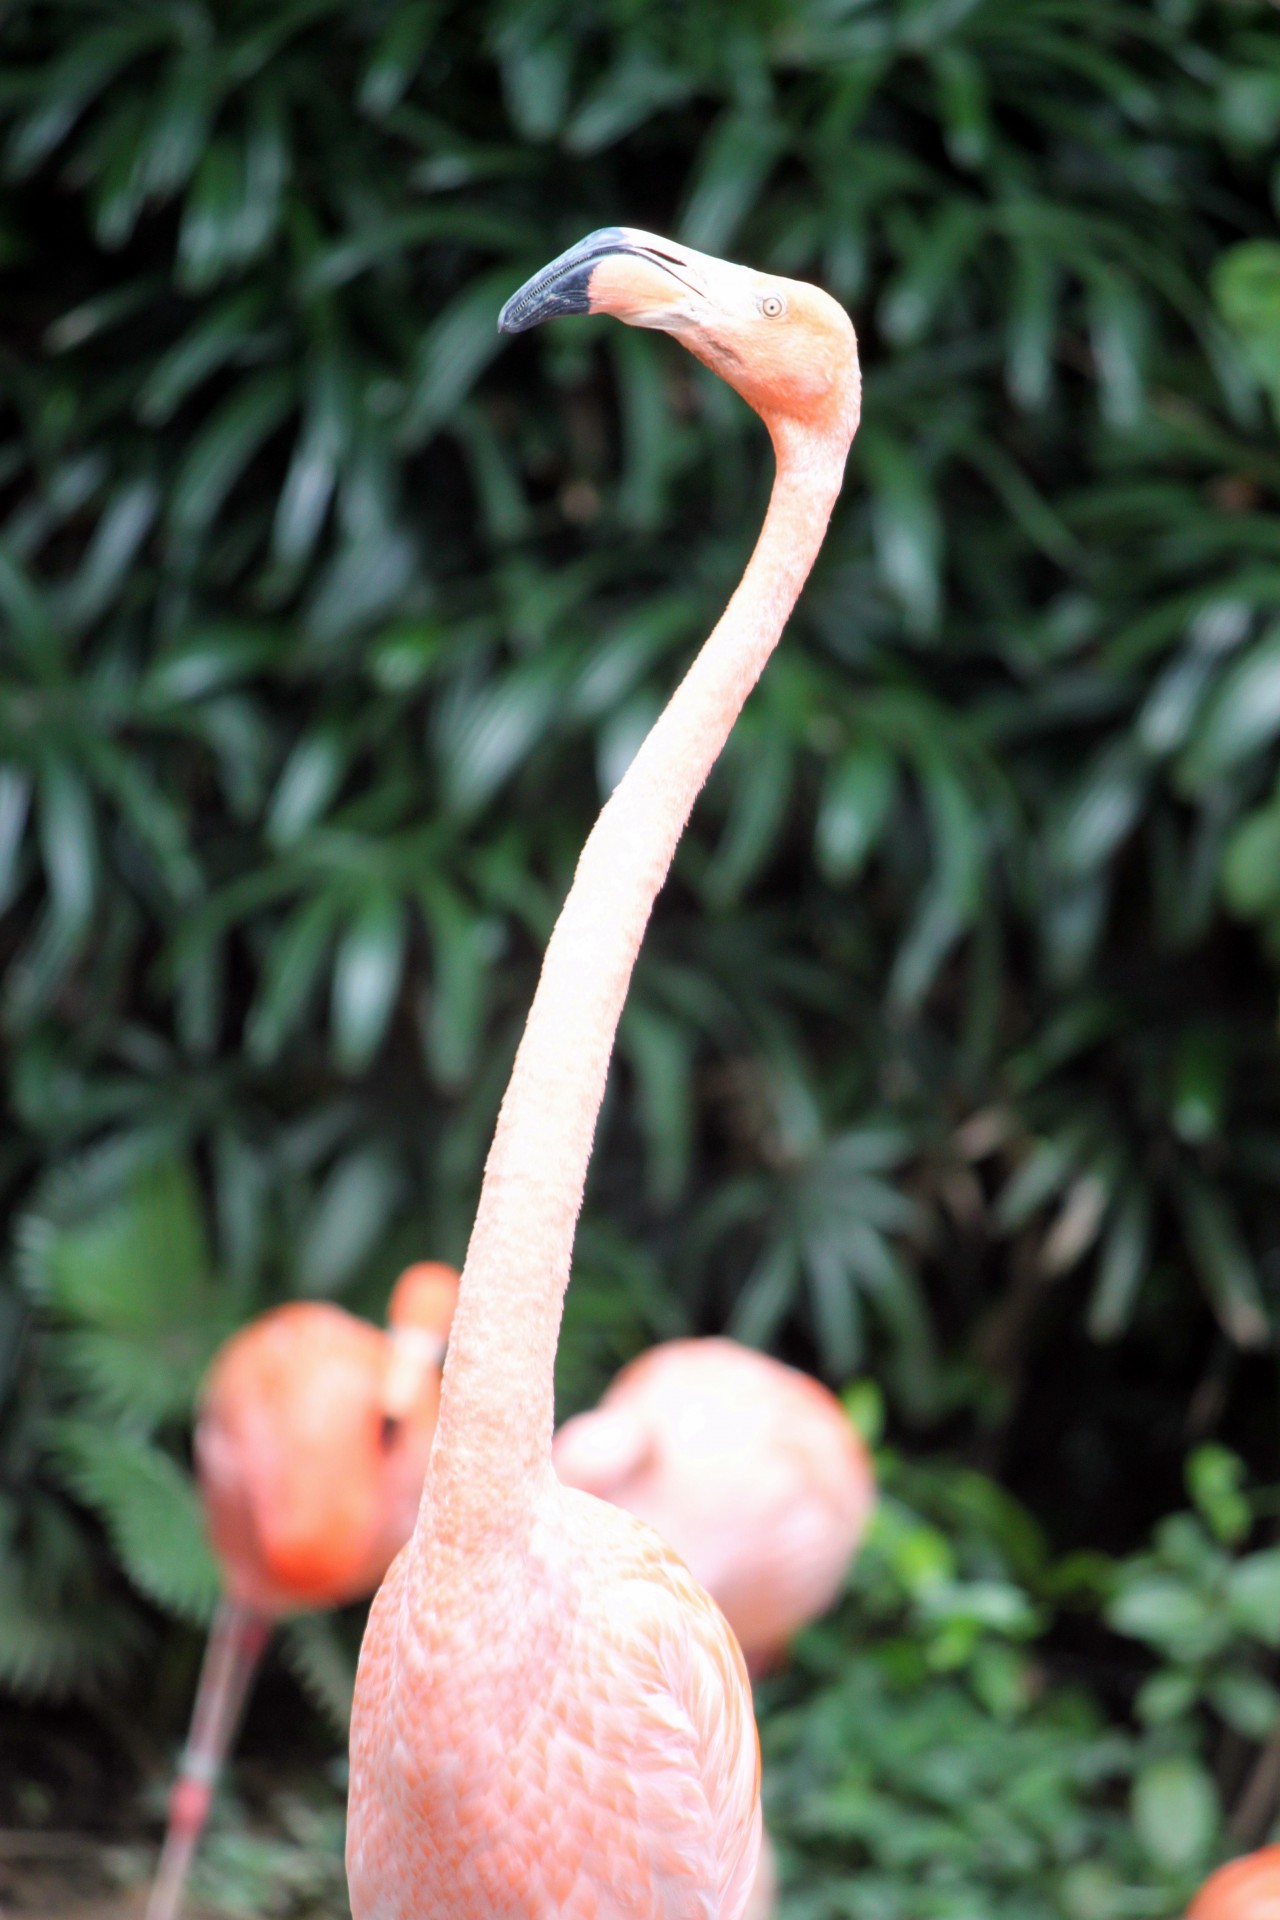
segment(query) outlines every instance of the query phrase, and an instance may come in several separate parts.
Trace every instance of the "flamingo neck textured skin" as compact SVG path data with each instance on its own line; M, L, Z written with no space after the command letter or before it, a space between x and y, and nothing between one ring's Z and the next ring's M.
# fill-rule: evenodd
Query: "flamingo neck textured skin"
M756 548L729 605L599 817L580 858L571 891L553 933L490 1151L451 1336L423 1531L468 1559L514 1539L529 1520L550 1460L554 1358L576 1224L616 1029L647 922L697 795L784 627L825 535L860 412L860 378L854 331L843 308L815 287L719 261L633 228L591 235L528 284L556 287L581 278L576 260L587 257L581 307L648 328L663 328L723 377L759 412L770 432L777 462L774 487Z

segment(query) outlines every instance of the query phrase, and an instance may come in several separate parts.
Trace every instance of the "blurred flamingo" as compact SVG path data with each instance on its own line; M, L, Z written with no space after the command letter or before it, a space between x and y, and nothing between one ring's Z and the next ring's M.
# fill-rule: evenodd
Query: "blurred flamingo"
M1186 1916L1186 1920L1280 1920L1280 1846L1273 1845L1234 1860L1217 1870L1200 1890Z
M875 1500L874 1476L868 1455L835 1395L803 1373L727 1339L686 1339L659 1345L624 1368L595 1409L568 1421L556 1435L552 1458L561 1481L625 1508L660 1532L726 1614L753 1674L778 1662L792 1633L832 1605L850 1564Z
M541 271L505 305L499 326L518 332L558 313L607 312L630 324L669 330L764 416L778 457L774 488L758 545L727 610L599 816L553 934L489 1154L444 1373L438 1428L415 1532L375 1598L362 1650L353 1712L347 1860L353 1920L742 1920L752 1889L760 1850L759 1757L746 1665L724 1617L657 1533L622 1510L560 1485L551 1466L554 1358L578 1212L616 1029L644 930L696 796L773 648L822 542L860 409L856 343L847 315L819 289L734 266L649 234L616 227L594 233Z
M171 1797L167 1833L145 1920L175 1920L217 1778L273 1621L293 1612L337 1606L372 1592L412 1529L436 1421L441 1367L457 1295L458 1274L439 1263L420 1263L402 1273L389 1300L387 1333L327 1302L293 1302L264 1314L234 1335L217 1353L203 1386L195 1436L196 1467L208 1531L225 1583L203 1662L192 1724Z

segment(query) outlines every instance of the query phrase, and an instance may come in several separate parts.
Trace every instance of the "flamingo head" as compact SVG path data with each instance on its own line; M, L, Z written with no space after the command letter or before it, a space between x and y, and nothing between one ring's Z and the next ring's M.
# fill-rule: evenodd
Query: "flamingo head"
M441 1263L423 1262L407 1267L395 1284L388 1307L389 1357L381 1395L383 1422L391 1425L404 1419L414 1407L428 1378L442 1367L458 1293L459 1277L455 1269Z
M850 319L836 301L818 287L730 263L635 228L611 227L593 232L543 268L507 301L499 317L500 330L514 334L563 314L608 313L627 324L669 332L749 403L776 435L796 426L839 443L842 455L857 428L860 403L860 376L856 340Z

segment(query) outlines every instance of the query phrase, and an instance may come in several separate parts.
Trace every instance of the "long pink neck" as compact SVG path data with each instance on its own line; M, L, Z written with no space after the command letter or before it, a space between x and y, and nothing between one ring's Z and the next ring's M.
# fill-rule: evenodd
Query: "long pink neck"
M694 802L778 639L819 549L842 478L845 445L774 433L779 464L766 518L747 571L723 615L597 820L551 938L489 1154L445 1365L438 1427L420 1522L434 1548L473 1557L521 1543L550 1462L556 1345L585 1179L615 1035L646 925Z

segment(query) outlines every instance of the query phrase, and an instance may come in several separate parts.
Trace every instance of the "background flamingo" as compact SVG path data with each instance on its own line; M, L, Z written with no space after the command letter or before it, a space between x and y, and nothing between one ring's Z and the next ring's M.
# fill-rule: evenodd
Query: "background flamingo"
M1280 1920L1280 1846L1273 1845L1231 1861L1216 1871L1199 1892L1187 1913L1186 1920Z
M594 233L538 274L505 306L499 325L517 332L555 314L591 310L673 333L761 412L773 437L778 467L765 525L739 590L597 821L552 937L489 1157L445 1369L437 1435L415 1533L374 1601L360 1661L352 1729L348 1867L354 1920L604 1920L739 1920L751 1894L760 1844L759 1757L745 1665L724 1618L657 1534L623 1511L561 1486L551 1467L554 1357L578 1211L616 1028L646 924L696 795L777 639L821 544L860 409L856 342L846 314L818 289L735 267L633 229Z
M206 1521L225 1586L206 1650L190 1732L171 1799L165 1842L146 1920L174 1920L215 1782L273 1621L294 1611L340 1605L371 1591L411 1531L435 1426L441 1366L457 1294L457 1274L447 1266L422 1262L401 1274L389 1301L387 1333L329 1303L295 1302L268 1312L234 1335L216 1355L203 1388L195 1436L196 1463Z
M553 1458L560 1480L625 1508L658 1529L720 1606L734 1629L751 1670L759 1673L777 1660L794 1631L826 1610L837 1595L874 1503L874 1477L868 1454L835 1396L818 1382L770 1357L726 1339L688 1339L662 1344L629 1364L607 1390L598 1408L568 1421L555 1437Z

